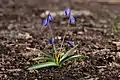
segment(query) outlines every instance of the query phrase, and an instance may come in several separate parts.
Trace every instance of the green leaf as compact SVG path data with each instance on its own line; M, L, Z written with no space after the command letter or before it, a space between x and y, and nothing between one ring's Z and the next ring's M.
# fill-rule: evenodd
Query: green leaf
M54 61L54 58L42 57L39 57L31 59L34 60L48 60L51 61L49 60Z
M75 50L75 48L79 45L75 45L74 47L69 50L64 54L60 60L60 64L62 61L63 60L68 56L72 55Z
M56 55L57 53L57 52L55 44L53 44L53 48L55 52Z
M67 61L78 58L80 59L84 59L88 57L87 56L81 55L71 55L73 56L66 57L62 62L62 63L66 61ZM60 62L60 64L61 64L61 63Z
M89 57L87 56L81 55L79 58L80 59L85 59Z
M31 66L33 67L28 68L28 70L37 69L47 67L54 66L58 66L56 63L52 62L47 62L39 64L38 64Z

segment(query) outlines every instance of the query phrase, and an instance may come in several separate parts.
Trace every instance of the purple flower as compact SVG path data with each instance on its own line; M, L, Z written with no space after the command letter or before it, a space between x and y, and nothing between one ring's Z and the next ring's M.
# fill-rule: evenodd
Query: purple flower
M51 21L53 20L53 16L49 13L45 19L44 19L42 24L43 26L47 26L50 22Z
M70 24L75 23L75 18L72 16L70 16L69 19L69 23L72 23Z
M49 44L54 44L54 39L55 41L54 37L51 37L49 41L51 43Z
M72 46L73 47L74 46L74 42L70 41L66 41L68 40L64 41L66 42L70 45L68 46Z
M50 22L48 18L45 18L42 23L43 26L47 26L49 23Z
M66 16L70 16L70 12L71 14L70 9L71 8L66 8L68 9L65 9L64 13Z
M47 17L49 21L52 21L53 20L53 16L49 13Z

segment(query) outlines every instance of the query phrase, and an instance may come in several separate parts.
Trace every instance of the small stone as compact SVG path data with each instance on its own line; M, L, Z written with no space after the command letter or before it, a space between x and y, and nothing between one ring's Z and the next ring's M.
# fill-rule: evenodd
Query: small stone
M105 20L99 20L100 23L105 24L108 22Z
M83 22L86 20L84 19L79 20L82 22Z
M105 28L109 27L108 26L106 23L104 26L103 24L104 28Z
M117 76L120 78L120 75Z
M7 78L7 75L5 73L4 77Z
M9 31L10 30L14 27L13 24L9 24L8 27Z
M28 64L30 64L30 62L25 63Z
M61 38L62 37L58 36L58 39L61 40Z
M113 42L111 43L117 46L117 47L120 46L120 42Z
M2 68L0 69L3 71L6 69Z
M80 31L78 32L76 33L81 35L82 34L84 34L84 32Z
M14 76L18 76L20 74L17 73L13 73Z
M26 34L19 33L18 36L18 38L28 39L32 38L32 35L31 37L29 33L24 33Z
M27 39L32 38L32 35L31 37L29 33L25 33L25 38Z
M117 52L116 56L120 58L120 52Z

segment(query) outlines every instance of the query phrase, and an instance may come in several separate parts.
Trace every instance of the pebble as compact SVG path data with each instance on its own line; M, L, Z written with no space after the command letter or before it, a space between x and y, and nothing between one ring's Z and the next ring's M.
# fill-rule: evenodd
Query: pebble
M116 57L120 58L120 52L117 52Z
M4 69L6 68L1 68L2 71L6 70Z
M62 39L60 36L56 37L60 40Z
M108 22L105 20L99 20L100 23L105 24Z
M120 75L117 76L120 78Z
M18 38L28 39L33 37L32 36L31 37L29 33L24 33L26 34L19 33L18 36Z
M5 73L4 77L7 78L7 75Z
M85 33L81 31L80 31L76 33L79 34L81 35Z
M14 27L13 24L9 24L8 27L9 31L10 30Z
M13 73L14 76L18 76L20 74L18 73Z

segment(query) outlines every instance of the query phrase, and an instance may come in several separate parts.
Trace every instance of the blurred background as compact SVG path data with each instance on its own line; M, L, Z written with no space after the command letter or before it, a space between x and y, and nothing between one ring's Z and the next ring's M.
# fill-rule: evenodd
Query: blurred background
M27 15L31 14L31 13L36 11L39 15L39 10L40 12L42 11L44 12L46 10L54 11L56 12L58 10L63 10L68 7L72 8L70 9L79 10L86 10L93 11L91 12L98 14L96 15L107 17L105 14L114 15L112 16L119 14L120 10L120 0L0 0L0 16L4 15L5 14L16 14L20 15L29 14Z
M66 8L66 7L70 7L72 9L88 9L96 12L99 11L104 8L109 8L115 10L113 9L120 10L120 0L0 0L0 12L4 10L1 9L11 8L11 7L20 10L18 9L23 8L25 11L25 7L29 8L33 8L33 7L41 9L53 10L56 11L54 10L58 10L62 9L62 10Z
M42 8L46 8L55 9L67 7L69 6L75 8L79 8L79 6L84 5L88 5L95 6L93 5L100 6L100 5L101 4L119 4L120 2L120 0L0 0L0 5L12 5L17 4L18 6L27 5L34 6ZM96 3L101 3L99 4L99 5Z

